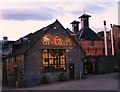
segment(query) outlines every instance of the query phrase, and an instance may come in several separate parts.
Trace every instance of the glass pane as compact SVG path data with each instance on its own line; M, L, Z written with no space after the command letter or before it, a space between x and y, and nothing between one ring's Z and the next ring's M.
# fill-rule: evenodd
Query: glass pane
M49 59L49 64L53 64L53 59Z
M53 57L49 52L49 58L53 58Z
M58 68L65 69L65 50L63 49L48 49L46 50L46 49L41 51L44 51L42 52L42 56L43 62L42 62L44 67L49 67Z

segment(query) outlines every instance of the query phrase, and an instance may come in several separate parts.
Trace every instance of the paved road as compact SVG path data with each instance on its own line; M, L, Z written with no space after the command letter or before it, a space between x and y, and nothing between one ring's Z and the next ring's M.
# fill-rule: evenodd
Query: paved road
M79 80L73 80L64 82L60 82L48 84L40 85L33 87L22 88L14 89L15 90L118 90L118 73L112 73L110 74L94 75L89 75L88 74L87 79Z

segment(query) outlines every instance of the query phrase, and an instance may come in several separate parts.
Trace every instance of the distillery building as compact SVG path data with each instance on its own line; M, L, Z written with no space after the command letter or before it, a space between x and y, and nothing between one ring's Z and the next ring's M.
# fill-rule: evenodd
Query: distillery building
M80 21L80 22L75 20L71 23L72 25L72 33L70 33L71 35L78 43L84 50L86 54L86 57L84 59L84 73L87 74L96 74L107 73L116 71L116 67L118 67L118 60L115 56L111 56L109 55L105 56L105 55L104 38L103 38L96 33L90 28L89 23L89 18L92 16L87 14L83 13L85 14L83 14L79 17ZM117 36L114 37L117 38L116 42L114 41L117 45L118 47L119 39L118 41L119 36L118 34L120 33L116 33ZM113 25L113 30L118 30L115 32L118 32L119 28L120 27L115 28ZM79 28L79 23L81 23L81 28ZM117 51L119 51L118 48Z
M79 17L81 21L80 22L75 20L76 21L74 21L70 24L72 24L72 30L73 34L72 32L71 35L78 43L84 50L86 54L86 56L84 60L84 72L87 73L92 73L96 74L100 71L98 70L99 66L98 64L99 62L98 63L99 56L105 55L104 54L104 39L103 39L89 27L89 19L91 16L87 14L83 14ZM79 30L79 23L81 23L81 27Z
M49 82L53 82L57 81L75 79L79 79L83 78L84 74L83 65L83 60L85 56L85 53L81 46L79 46L79 45L75 39L70 35L68 29L65 29L57 19L55 22L39 30L34 33L31 33L23 37L16 41L10 46L11 54L6 58L7 66L7 77L8 85L25 86L29 86L39 84L46 81ZM62 80L61 78L62 75Z
M11 86L12 85L18 87L30 86L39 84L44 83L52 82L69 80L74 79L83 79L85 74L97 74L113 72L116 66L119 66L114 62L118 62L117 61L116 57L112 56L105 56L104 53L105 53L104 48L104 39L102 38L92 30L89 26L89 21L90 15L84 13L79 17L81 21L77 21L75 20L71 23L72 25L72 30L64 28L61 23L57 20L53 23L33 33L31 33L13 42L8 46L9 54L4 59L3 65L4 69L3 75L5 75L4 79L7 85ZM119 49L119 34L117 40L118 47ZM113 28L119 31L119 27L115 28L114 26ZM81 28L78 27L81 22Z
M110 30L112 30L112 34L111 35L111 31L110 31L109 30L107 37L108 35L107 39L108 37L108 45L109 43L108 48L108 52L111 56L112 54L112 45L111 36L112 35L113 41L113 45L114 55L120 56L120 25L113 25L112 28L112 29Z

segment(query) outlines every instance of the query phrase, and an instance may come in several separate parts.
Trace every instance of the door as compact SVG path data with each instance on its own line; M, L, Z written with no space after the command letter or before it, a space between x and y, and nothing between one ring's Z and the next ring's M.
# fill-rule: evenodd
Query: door
M95 62L88 62L86 63L85 64L85 70L86 70L88 74L97 74L97 70L95 69L97 69L96 64Z
M74 64L70 64L69 67L69 75L70 79L74 79Z

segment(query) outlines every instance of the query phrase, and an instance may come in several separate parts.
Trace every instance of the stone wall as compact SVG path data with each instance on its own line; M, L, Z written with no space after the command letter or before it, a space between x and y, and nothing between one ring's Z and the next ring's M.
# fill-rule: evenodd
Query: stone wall
M25 77L26 81L25 84L26 86L30 86L38 84L40 84L43 76L46 76L49 80L49 82L53 82L58 81L59 73L60 75L61 71L51 72L53 71L46 72L42 71L42 54L41 54L43 49L65 49L66 53L66 70L62 71L64 73L66 81L70 79L69 74L69 66L70 64L74 64L74 78L77 79L81 77L82 76L83 78L83 63L81 59L83 56L83 50L80 49L82 48L78 46L78 45L69 35L59 24L57 24L55 25L56 29L52 28L45 34L29 49L25 55L26 56L25 59ZM63 44L59 45L61 46L56 46L53 44L55 40L55 37L58 36L60 37ZM43 42L46 37L49 37L49 43L51 44L43 44ZM69 40L69 44L65 44L63 43L68 43L68 39Z
M118 69L118 58L115 56L101 56L99 60L99 73L106 73L115 72L116 70L117 67Z

